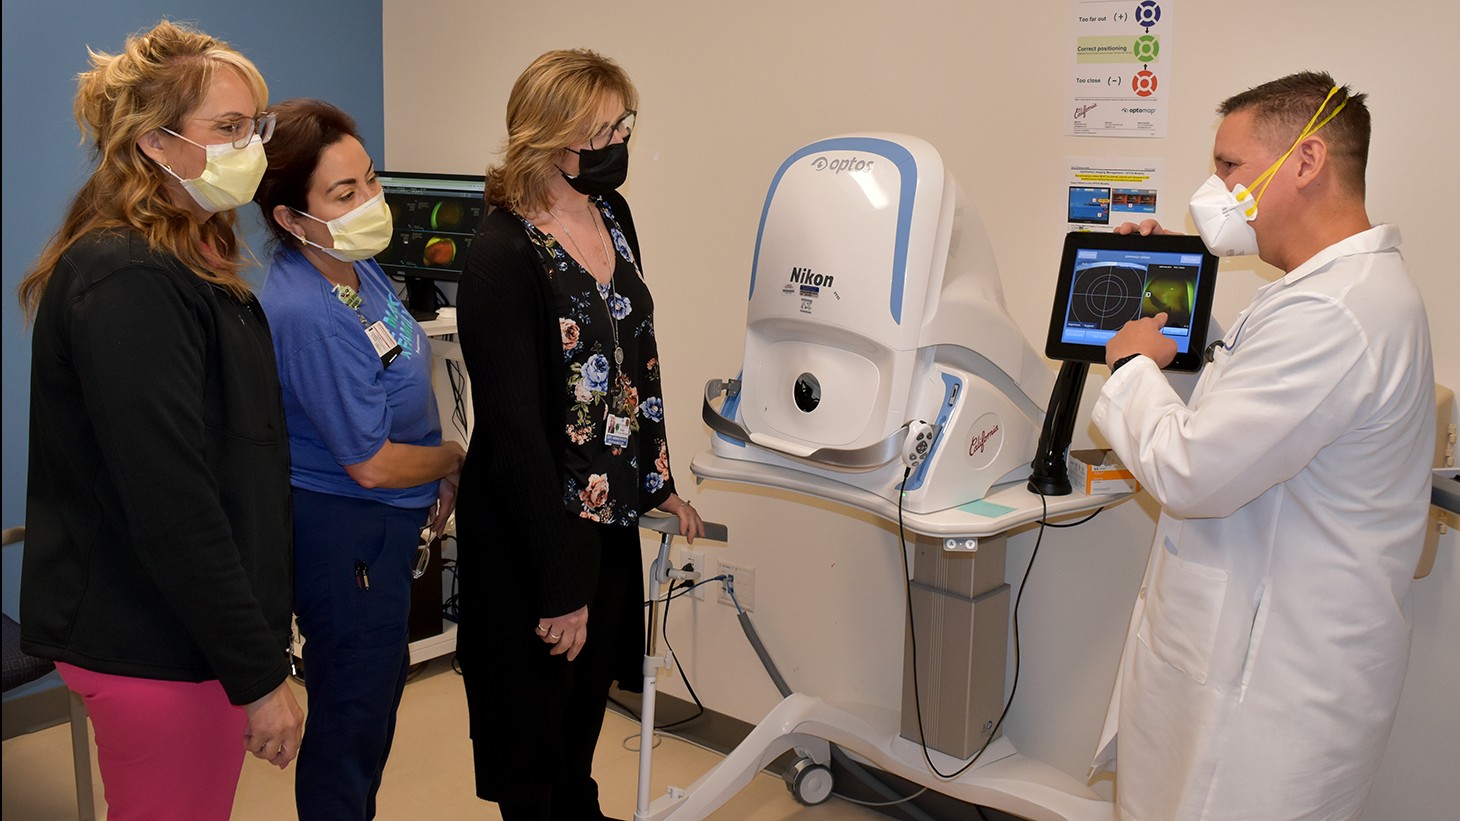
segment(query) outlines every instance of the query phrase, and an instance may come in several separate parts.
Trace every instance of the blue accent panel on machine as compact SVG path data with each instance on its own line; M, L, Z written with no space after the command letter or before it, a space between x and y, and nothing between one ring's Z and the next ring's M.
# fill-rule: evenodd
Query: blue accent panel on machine
M963 389L963 380L946 372L940 374L945 386L945 393L935 425L937 432L928 454L902 489L906 491L918 490L922 485L929 470L929 465L936 454L943 440L950 419L957 407L957 403Z
M765 201L757 232L748 297L754 295L761 245L770 206L782 177L795 163L813 154L828 151L862 151L886 158L897 166L900 172L900 191L889 301L889 311L895 323L901 324L906 274L908 245L918 173L915 159L904 146L885 140L863 137L848 137L823 140L806 146L791 155L780 167L774 176Z

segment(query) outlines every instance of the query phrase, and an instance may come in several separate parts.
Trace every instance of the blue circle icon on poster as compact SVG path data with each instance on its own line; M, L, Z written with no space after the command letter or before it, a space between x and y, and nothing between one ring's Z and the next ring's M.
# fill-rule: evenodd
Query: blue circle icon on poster
M1159 4L1154 0L1143 0L1137 6L1135 14L1137 23L1142 26L1149 27L1159 22L1161 15L1161 10Z

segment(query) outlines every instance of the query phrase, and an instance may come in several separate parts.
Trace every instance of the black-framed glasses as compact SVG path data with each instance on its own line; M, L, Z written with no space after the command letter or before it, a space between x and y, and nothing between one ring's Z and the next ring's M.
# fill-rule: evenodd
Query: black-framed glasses
M625 141L629 138L635 125L637 113L635 110L628 110L612 124L601 127L589 140L589 148L595 150L606 147L616 133Z
M234 148L244 148L249 144L255 134L259 135L261 142L266 143L271 139L276 123L276 114L272 112L264 112L252 118L219 119L207 118L189 118L213 123L214 129L231 143Z

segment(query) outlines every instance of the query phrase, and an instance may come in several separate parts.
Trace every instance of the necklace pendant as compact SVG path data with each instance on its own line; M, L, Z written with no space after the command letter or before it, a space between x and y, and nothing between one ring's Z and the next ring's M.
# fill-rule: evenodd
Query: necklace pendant
M615 345L614 355L615 365L622 366L624 358L622 347Z

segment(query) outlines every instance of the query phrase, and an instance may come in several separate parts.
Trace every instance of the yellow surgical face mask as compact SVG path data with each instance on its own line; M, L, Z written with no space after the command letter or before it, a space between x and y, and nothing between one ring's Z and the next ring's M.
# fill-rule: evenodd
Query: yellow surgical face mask
M316 247L339 260L347 262L364 260L376 256L388 247L393 235L393 221L389 206L385 203L382 190L350 212L331 220L324 220L302 211L294 210L300 215L326 225L330 231L334 247L327 248L310 241L301 234L297 237L302 243Z
M263 138L256 133L244 147L237 148L228 143L213 145L201 145L167 128L160 129L186 142L204 149L206 156L206 166L198 178L184 180L166 164L162 164L164 170L178 180L199 206L212 213L232 210L250 202L267 168Z

